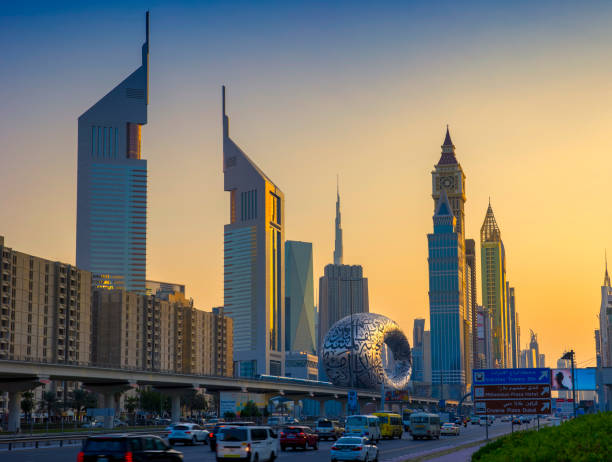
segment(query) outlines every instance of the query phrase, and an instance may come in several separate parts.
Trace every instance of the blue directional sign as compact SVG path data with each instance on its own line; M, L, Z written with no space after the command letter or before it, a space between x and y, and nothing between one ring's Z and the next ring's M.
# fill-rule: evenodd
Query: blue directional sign
M551 384L551 370L548 368L519 368L515 369L473 369L473 385L499 385L522 384Z

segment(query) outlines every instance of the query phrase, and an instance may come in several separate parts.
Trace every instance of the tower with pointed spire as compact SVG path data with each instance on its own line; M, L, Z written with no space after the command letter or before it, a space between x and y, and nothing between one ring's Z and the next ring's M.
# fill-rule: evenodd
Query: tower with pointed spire
M432 196L434 200L434 209L437 204L442 190L445 190L452 208L454 214L456 218L456 227L461 239L465 240L465 204L466 200L465 183L466 178L462 168L456 157L455 150L455 146L452 142L448 125L447 126L445 138L442 147L441 157L432 172Z
M229 136L229 118L226 112L226 95L224 85L222 91L223 158L224 190L230 193L229 223L224 226L224 313L233 319L233 326L235 375L242 377L252 377L258 375L284 375L285 329L284 310L285 296L284 277L285 267L284 238L284 194Z
M76 263L79 268L92 272L93 286L99 288L122 288L144 294L146 285L147 183L147 160L143 158L141 151L141 126L147 124L149 40L149 12L146 16L145 39L141 54L141 65L120 83L79 117L78 122L77 224L76 235Z
M495 218L490 202L489 202L484 221L480 231L481 251L482 304L490 311L492 318L492 353L493 357L491 363L498 368L512 367L509 350L511 329L507 304L506 281L506 256L500 230Z
M470 343L468 317L465 304L464 275L463 269L465 264L464 243L458 231L457 221L446 191L442 189L433 214L433 233L428 234L428 257L429 277L430 333L432 365L432 389L435 396L441 399L460 399L465 394L471 374L470 367Z
M612 367L612 287L610 283L610 279L607 266L607 251L605 257L605 265L604 282L601 288L601 302L599 316L599 351L601 367ZM610 393L606 389L605 393Z
M339 189L339 185L337 182L337 199L336 206L335 229L335 237L334 260L334 264L339 265L343 264L343 244L341 222L340 202Z

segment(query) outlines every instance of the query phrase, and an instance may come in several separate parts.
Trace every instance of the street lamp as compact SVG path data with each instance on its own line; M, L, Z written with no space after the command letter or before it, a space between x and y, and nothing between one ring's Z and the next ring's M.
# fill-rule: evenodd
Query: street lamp
M577 417L576 399L575 390L575 363L574 365L575 351L571 350L563 355L561 359L566 360L571 360L572 382L572 393L573 403L574 417Z

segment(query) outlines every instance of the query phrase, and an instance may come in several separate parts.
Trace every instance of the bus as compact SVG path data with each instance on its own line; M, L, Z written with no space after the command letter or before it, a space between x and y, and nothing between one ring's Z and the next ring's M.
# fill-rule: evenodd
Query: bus
M426 439L440 438L440 416L436 414L432 414L421 412L411 414L410 419L410 425L412 436L414 440L428 438Z
M404 427L404 431L409 432L410 432L410 416L414 411L415 410L408 408L406 408L402 410L402 422Z
M361 436L377 442L379 441L381 437L379 421L377 417L373 415L355 415L347 417L344 436Z
M403 428L401 416L398 414L386 412L374 412L373 415L377 416L379 421L381 436L382 439L387 438L392 439L396 437L401 438L403 432Z

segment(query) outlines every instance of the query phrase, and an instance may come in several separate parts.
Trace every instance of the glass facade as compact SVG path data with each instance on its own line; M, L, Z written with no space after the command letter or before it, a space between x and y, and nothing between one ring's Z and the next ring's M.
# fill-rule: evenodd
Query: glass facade
M464 321L465 315L462 265L463 253L463 245L454 229L455 225L455 218L445 193L443 193L433 218L434 224L434 233L428 235L429 291L431 332L432 383L434 390L438 390L437 397L451 399L460 399L466 383L466 373L464 353Z

